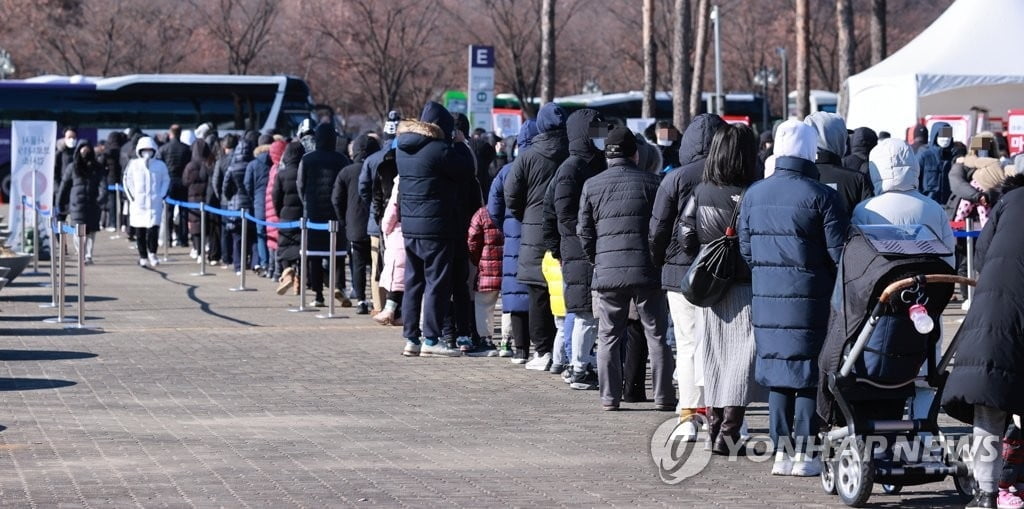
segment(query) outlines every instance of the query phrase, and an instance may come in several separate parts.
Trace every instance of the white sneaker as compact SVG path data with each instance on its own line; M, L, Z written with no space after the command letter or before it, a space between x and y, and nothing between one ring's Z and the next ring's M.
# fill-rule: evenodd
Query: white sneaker
M140 258L138 263L140 267L147 267L147 265L148 263L146 258Z
M448 347L445 341L439 340L436 344L430 345L422 343L420 355L424 357L457 357L462 356L462 352L457 349Z
M968 299L963 301L961 305L961 309L964 311L969 311L972 303L970 299Z
M195 259L198 257L198 253L196 249L194 248L193 247L190 251L190 255L189 253L190 258Z
M778 476L790 476L793 469L793 462L789 455L782 451L776 452L771 474Z
M696 425L694 423L693 419L688 419L680 425L679 433L680 439L684 442L696 442L698 433Z
M151 254L148 255L148 260L150 265L154 267L158 266L159 264L159 260L156 254L149 253Z
M551 361L551 354L548 353L541 356L534 352L534 356L531 361L527 362L525 366L527 370L543 371L547 371L550 369Z
M740 439L745 442L749 440L750 436L747 424L748 423L744 420L741 425L740 434Z
M822 470L822 466L820 458L816 456L811 458L805 453L798 453L793 458L791 471L789 475L797 477L812 477L819 476Z

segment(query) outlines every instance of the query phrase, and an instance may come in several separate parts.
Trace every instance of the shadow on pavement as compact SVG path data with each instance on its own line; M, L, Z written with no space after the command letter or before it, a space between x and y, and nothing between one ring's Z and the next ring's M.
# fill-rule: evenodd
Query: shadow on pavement
M64 360L94 358L99 355L87 352L65 351L27 350L0 350L0 361L35 361L58 360Z
M89 329L64 328L55 325L53 329L45 328L19 329L0 328L0 336L45 336L68 335L91 335L102 334L103 330Z
M76 385L76 382L64 380L48 379L20 378L0 378L0 392L9 391L16 391L33 390L61 388Z
M38 322L42 319L38 316L25 315L23 316L16 316L0 315L0 322ZM103 320L103 317L95 316L86 316L85 319L89 321ZM74 308L68 308L67 316L71 316L73 314ZM53 313L57 313L54 310Z
M52 295L48 293L41 295L24 295L12 296L0 294L0 301L23 302L33 302L44 303L52 301ZM93 296L87 295L85 298L86 302L105 302L119 300L115 297L99 296ZM70 297L65 301L73 305L76 301L76 297Z
M167 272L157 270L153 271L160 274L161 278L170 283L186 287L186 292L189 299L198 304L201 311L206 314L234 323L241 325L255 327L259 327L259 325L254 323L232 317L213 311L209 303L199 298L196 293L198 286L176 281L170 279Z
M916 497L912 499L904 499L899 496L887 495L875 492L865 507L880 508L926 507L931 508L963 508L968 501L964 501L955 490L936 491L929 495L921 496L921 492L928 492L928 485L903 488L905 494L912 494ZM836 497L837 505L842 503Z

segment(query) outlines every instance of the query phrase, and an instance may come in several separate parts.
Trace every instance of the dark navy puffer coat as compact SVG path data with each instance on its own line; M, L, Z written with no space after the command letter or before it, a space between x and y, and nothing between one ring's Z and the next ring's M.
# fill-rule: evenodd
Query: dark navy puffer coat
M624 159L611 159L607 169L584 183L581 199L577 233L588 258L594 265L593 289L597 291L608 291L658 287L661 281L660 269L653 263L648 243L649 220L658 186L658 177L653 173L639 169L631 161Z
M501 291L503 312L528 312L528 294L526 286L517 280L518 261L522 231L522 224L512 214L505 205L504 188L505 181L512 167L512 163L508 163L500 170L492 182L488 198L487 206L488 212L494 224L499 225L504 237L502 267L502 278ZM520 146L521 155L524 149Z
M668 173L660 184L651 219L650 229L651 235L650 239L651 251L655 264L662 268L662 288L671 291L680 291L680 285L693 261L693 256L685 251L680 243L679 226L692 191L702 180L705 162L715 133L725 122L715 114L701 114L696 117L686 129L681 140L679 152L682 166Z
M451 133L454 128L454 121L450 113L438 103L429 102L424 109L419 121L404 121L398 127L396 162L399 176L400 212L404 238L409 239L465 239L466 232L459 192L459 182L470 179L476 170L469 149L457 150L452 146Z
M810 388L817 385L817 360L826 336L830 310L830 301L839 261L846 238L849 220L836 191L818 181L818 170L813 162L793 157L781 157L776 160L776 171L772 176L751 186L743 197L738 230L741 254L751 268L753 291L752 320L754 325L757 355L755 379L763 387Z
M576 232L578 222L580 199L585 181L606 169L606 161L603 153L597 149L591 140L588 131L590 124L601 119L600 113L592 109L583 109L572 113L567 120L567 128L570 155L558 169L553 179L553 206L557 221L557 232L560 239L559 248L564 286L564 297L567 313L593 313L591 291L593 267L587 258Z

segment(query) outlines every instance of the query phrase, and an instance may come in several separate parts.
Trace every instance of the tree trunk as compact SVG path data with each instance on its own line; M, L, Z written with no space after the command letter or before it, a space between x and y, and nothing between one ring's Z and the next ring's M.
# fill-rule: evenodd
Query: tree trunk
M695 45L693 71L689 102L689 113L692 118L700 113L702 99L704 66L708 47L708 26L710 10L710 0L698 0L696 13L697 25L695 40ZM684 130L686 126L677 126L680 130Z
M796 33L797 39L796 86L797 90L796 105L796 116L801 119L810 114L809 93L809 30L809 17L808 0L796 0Z
M852 0L836 0L837 31L838 33L838 51L839 55L838 64L838 84L840 88L849 76L854 73L856 46L856 41L854 35L854 20L852 4Z
M556 67L555 56L555 18L556 0L543 0L541 18L541 36L542 40L541 53L541 105L554 101L555 93L555 71Z
M884 60L887 55L887 44L886 29L887 17L887 4L886 0L872 0L872 11L870 27L871 59L871 64L874 65Z
M689 55L691 48L689 33L691 26L690 0L675 0L675 7L673 15L673 36L672 49L674 68L672 72L673 124L681 131L685 130L691 118L687 103L690 93L691 81Z
M654 0L643 0L642 15L643 59L644 77L641 118L655 118L657 71L657 48L654 38Z

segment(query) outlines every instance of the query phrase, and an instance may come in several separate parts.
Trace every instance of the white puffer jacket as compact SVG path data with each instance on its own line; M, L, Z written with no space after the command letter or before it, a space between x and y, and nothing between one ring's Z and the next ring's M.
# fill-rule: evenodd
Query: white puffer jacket
M164 205L163 200L167 194L170 182L168 170L164 162L154 157L147 160L141 157L141 151L148 149L153 150L155 154L157 148L152 138L144 137L137 142L136 153L139 157L131 160L124 172L123 184L129 203L129 223L131 227L140 228L158 227L161 223Z

